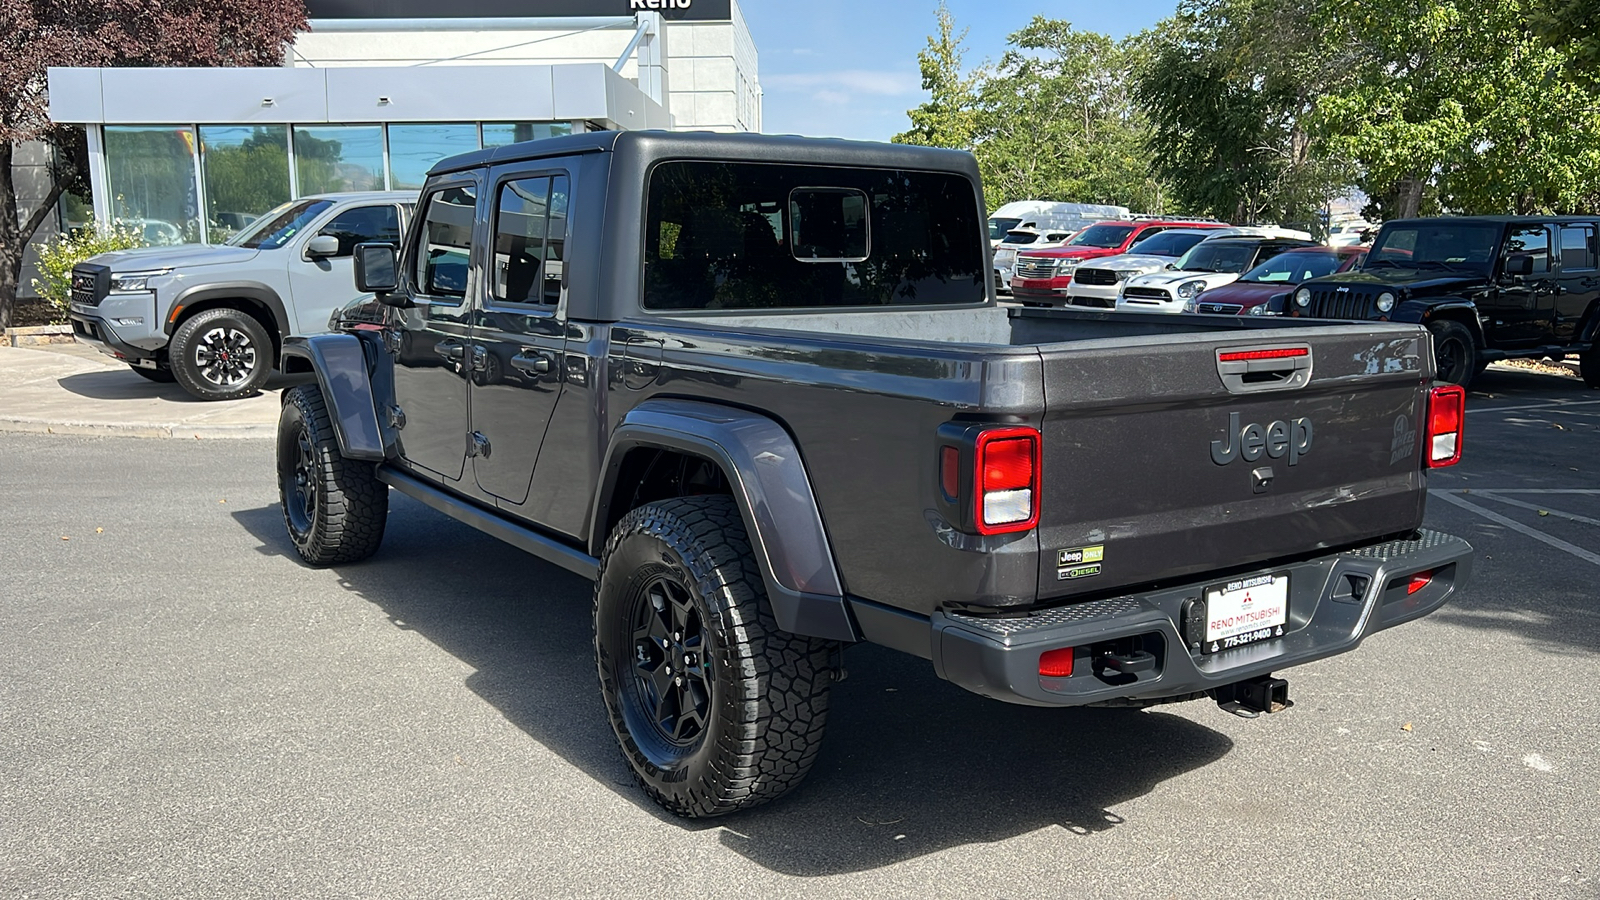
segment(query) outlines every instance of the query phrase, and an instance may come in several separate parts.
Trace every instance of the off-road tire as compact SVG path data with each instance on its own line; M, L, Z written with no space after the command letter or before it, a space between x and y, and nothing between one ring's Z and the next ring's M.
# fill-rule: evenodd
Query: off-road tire
M271 339L261 324L248 314L229 308L216 308L199 312L179 324L169 344L170 366L179 385L198 399L210 401L236 399L257 394L270 375L273 366L274 348Z
M1478 372L1477 343L1470 329L1455 320L1442 319L1428 323L1427 329L1432 333L1436 365L1436 379L1466 388Z
M279 422L277 442L277 464L280 498L286 529L302 560L319 567L361 561L377 551L383 538L388 510L388 487L377 479L373 464L342 457L320 388L312 383L295 387L286 392Z
M1595 348L1581 353L1579 357L1579 372L1586 385L1591 388L1600 388L1600 348Z
M594 596L595 649L602 696L625 759L647 795L674 814L694 818L722 815L771 801L797 785L813 765L823 736L838 644L784 632L776 625L737 505L727 496L698 496L651 503L629 512L611 533L603 553ZM640 635L640 621L650 619L652 590L673 583L682 588L681 603L701 630L703 655L696 653L689 669L708 690L700 731L677 745L658 725L664 705L651 706L650 672L660 672L644 658L656 645Z
M147 380L157 383L173 383L176 379L170 368L162 367L153 369L130 364L129 368L136 374Z

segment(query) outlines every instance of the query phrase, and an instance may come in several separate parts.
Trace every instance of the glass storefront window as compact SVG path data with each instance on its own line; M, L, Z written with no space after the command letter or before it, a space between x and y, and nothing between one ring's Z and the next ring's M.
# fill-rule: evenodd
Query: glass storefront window
M206 200L210 243L221 243L237 233L263 214L290 199L287 126L203 126L199 128L202 171Z
M509 144L571 134L571 123L528 123L482 123L482 143L485 148L497 147Z
M304 195L337 191L375 191L384 189L383 142L383 125L346 126L296 126L293 131L295 160L299 194Z
M198 191L195 178L195 134L193 128L174 126L106 126L105 147L112 216L117 223L140 232L149 245L166 245L201 242L202 237L198 212Z
M398 124L388 126L390 173L390 184L394 190L412 189L420 190L431 167L443 158L479 149L477 125L470 123Z

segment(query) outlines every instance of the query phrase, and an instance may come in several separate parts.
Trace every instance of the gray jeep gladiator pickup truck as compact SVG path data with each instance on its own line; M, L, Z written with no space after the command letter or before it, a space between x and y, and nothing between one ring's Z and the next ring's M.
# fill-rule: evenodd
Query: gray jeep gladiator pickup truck
M1422 529L1428 470L1459 459L1464 393L1436 385L1427 331L1416 325L1144 316L1116 312L999 308L993 297L979 176L972 156L945 150L785 137L637 132L570 136L451 157L433 168L403 245L363 244L355 253L357 288L377 294L385 321L286 342L285 367L317 378L284 394L277 462L286 529L310 565L351 564L379 550L391 488L594 581L594 638L601 692L626 759L649 795L680 816L714 816L768 801L794 786L813 764L846 645L869 641L928 659L939 676L990 698L1037 706L1146 705L1207 696L1246 716L1287 706L1287 685L1273 670L1354 650L1366 636L1437 610L1467 579L1472 549L1461 539Z

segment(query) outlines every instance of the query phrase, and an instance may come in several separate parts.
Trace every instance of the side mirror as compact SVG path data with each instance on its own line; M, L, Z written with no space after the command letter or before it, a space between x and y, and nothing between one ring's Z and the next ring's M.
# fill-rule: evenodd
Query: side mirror
M340 245L338 237L331 235L318 235L311 238L307 243L304 251L307 259L317 259L338 256Z
M1176 270L1176 264L1169 261L1164 267L1165 270Z
M355 286L359 291L373 293L387 303L387 296L397 288L397 252L394 245L386 243L362 243L355 246L352 254Z
M1533 268L1533 260L1531 256L1526 254L1516 254L1506 258L1503 265L1504 275L1516 277L1526 277L1532 274Z

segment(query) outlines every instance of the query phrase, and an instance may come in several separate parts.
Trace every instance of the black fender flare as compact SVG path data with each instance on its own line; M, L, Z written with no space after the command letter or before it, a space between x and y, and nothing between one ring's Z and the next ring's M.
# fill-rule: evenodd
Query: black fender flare
M651 399L628 411L611 434L591 516L590 554L599 557L607 537L604 531L622 463L631 449L646 447L676 451L707 458L722 467L748 530L778 626L791 633L843 641L859 640L804 463L789 433L772 418L745 410L691 400Z
M286 307L276 291L258 282L210 282L190 287L178 295L171 305L164 327L164 332L170 336L176 328L176 313L204 301L242 298L258 302L265 306L273 316L280 340L287 339L290 333L290 322Z
M305 360L314 372L329 410L341 454L347 458L380 462L388 458L394 446L393 436L380 428L374 378L375 368L365 344L376 342L354 334L326 334L308 337L293 337L285 340L282 354L285 366L303 370L304 363L293 365L290 361Z
M1460 312L1464 315L1448 317L1461 319L1471 331L1480 348L1484 347L1485 339L1478 316L1478 308L1472 301L1457 297L1443 298L1409 299L1401 302L1396 308L1391 320L1396 322L1425 324L1440 317L1440 313Z

